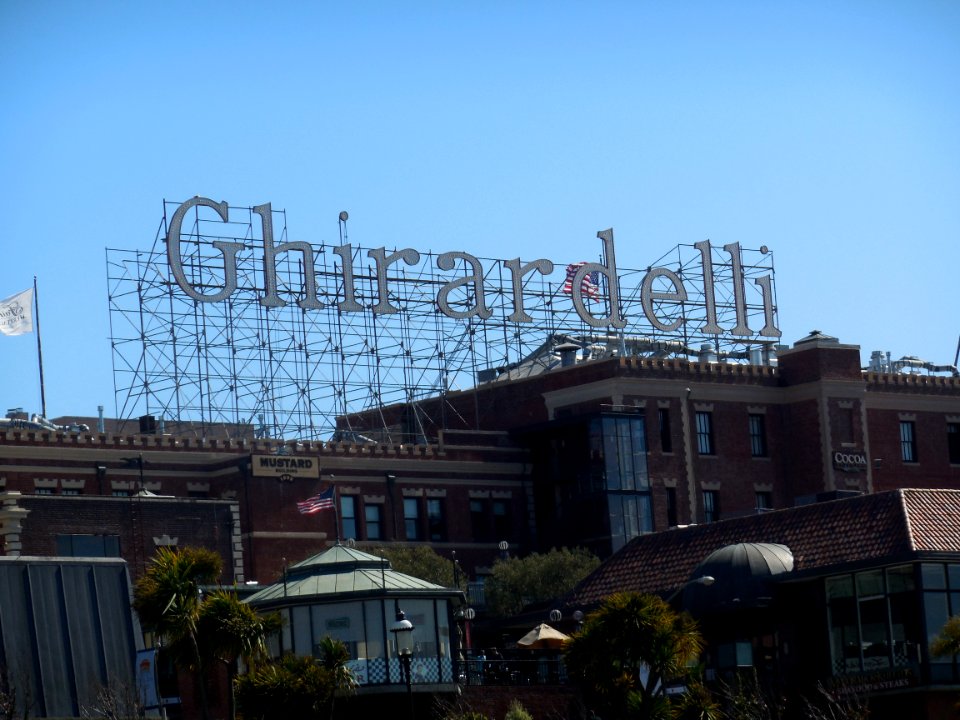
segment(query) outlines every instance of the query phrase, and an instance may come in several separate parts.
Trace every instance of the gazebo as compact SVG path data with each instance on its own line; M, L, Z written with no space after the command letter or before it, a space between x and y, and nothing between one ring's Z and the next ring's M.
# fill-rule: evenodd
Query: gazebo
M275 657L291 652L303 656L317 656L321 639L328 636L343 642L351 653L349 665L362 691L385 685L398 685L406 682L390 629L400 610L414 626L413 653L410 659L411 683L419 690L442 691L451 689L436 686L454 685L457 675L454 661L459 652L459 636L454 613L465 601L461 590L444 587L392 570L388 560L338 544L325 551L286 568L283 579L253 594L246 601L261 612L278 611L283 619L282 630L271 639L270 650Z

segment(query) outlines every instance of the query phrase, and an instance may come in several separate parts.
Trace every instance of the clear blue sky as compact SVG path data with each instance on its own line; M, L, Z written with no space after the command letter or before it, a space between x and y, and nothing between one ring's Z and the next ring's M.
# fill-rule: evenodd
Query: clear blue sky
M774 250L782 342L792 343L816 328L862 347L864 361L874 349L952 364L959 335L957 274L960 257L960 4L954 1L470 3L51 2L0 0L0 179L2 251L0 298L26 288L38 277L48 415L95 414L98 403L114 413L105 248L149 249L163 214L162 200L203 195L241 207L268 202L287 211L292 237L317 244L337 240L337 213L350 211L350 239L357 245L467 251L485 257L573 261L599 252L596 231L613 226L622 267L644 268L679 243L711 242ZM40 411L35 336L0 337L0 406Z

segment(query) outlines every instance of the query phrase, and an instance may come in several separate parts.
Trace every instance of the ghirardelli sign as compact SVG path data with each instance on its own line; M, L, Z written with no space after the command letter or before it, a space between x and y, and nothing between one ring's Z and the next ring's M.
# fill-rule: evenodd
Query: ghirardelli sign
M687 309L698 307L698 327L688 329L700 336L724 336L770 342L782 335L776 324L772 274L751 277L752 291L759 299L748 308L748 289L739 242L722 245L724 276L722 287L715 270L715 254L719 252L707 239L693 245L700 254L699 273L694 277L668 267L649 267L632 288L618 272L613 229L597 232L602 244L602 261L573 263L567 268L566 293L580 321L594 328L628 329L643 317L655 331L666 333L681 332L688 320ZM340 260L335 283L336 297L318 291L315 247L304 241L275 242L271 203L254 206L251 211L259 217L262 242L262 283L258 303L265 308L283 308L292 300L305 312L333 309L343 313L371 312L381 317L404 311L403 294L396 290L405 281L402 270L422 263L421 252L411 247L390 251L383 247L367 250L368 265L357 268L355 249L347 242L331 250ZM555 271L555 264L549 259L525 260L521 258L494 261L499 267L485 267L479 257L456 249L432 256L436 280L435 311L454 320L488 321L494 312L487 298L496 293L509 301L500 305L506 322L522 324L534 321L524 304L526 288ZM180 205L171 218L166 237L168 265L177 287L198 303L227 303L238 289L238 258L248 244L231 239L217 239L210 244L219 254L215 271L219 284L200 283L195 279L197 268L186 268L181 250L185 217L206 207L224 223L230 223L229 204L198 196ZM302 285L291 296L279 292L276 258L284 254L296 254L302 271ZM364 297L358 295L357 286L360 277L375 290ZM750 328L749 316L759 317L760 327ZM724 308L725 326L720 325L718 310Z

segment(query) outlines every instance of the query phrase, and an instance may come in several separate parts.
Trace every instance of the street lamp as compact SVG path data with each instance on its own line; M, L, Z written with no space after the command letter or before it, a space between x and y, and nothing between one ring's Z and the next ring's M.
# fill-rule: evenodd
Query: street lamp
M413 651L413 638L414 624L405 618L405 613L398 608L395 621L389 630L394 634L396 649L401 665L406 684L410 706L410 719L414 718L413 707L411 665L411 659Z

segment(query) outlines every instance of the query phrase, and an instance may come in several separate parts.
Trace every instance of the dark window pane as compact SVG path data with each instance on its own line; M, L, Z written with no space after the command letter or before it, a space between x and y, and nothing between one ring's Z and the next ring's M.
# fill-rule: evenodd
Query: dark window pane
M370 504L365 506L366 539L371 540L378 540L382 538L381 529L381 506Z
M672 443L671 432L670 415L669 410L665 408L658 409L661 451L664 453L668 453L672 452Z
M419 503L417 498L404 498L403 503L406 539L411 540L420 540L419 529Z
M340 499L341 511L340 509L342 530L344 538L358 538L357 529L355 503L355 498L352 496L341 496Z

